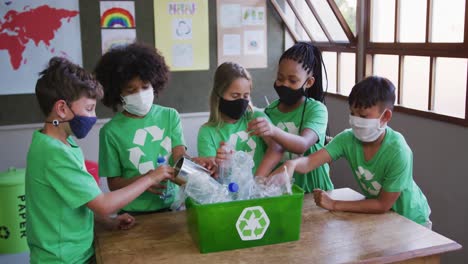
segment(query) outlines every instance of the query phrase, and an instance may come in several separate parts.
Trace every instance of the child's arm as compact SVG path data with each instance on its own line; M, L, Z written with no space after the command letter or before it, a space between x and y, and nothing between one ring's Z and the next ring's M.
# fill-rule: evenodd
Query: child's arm
M218 144L214 137L214 133L217 133L209 126L205 124L199 128L197 139L197 147L198 157L193 158L192 160L201 165L210 171L213 177L217 177L216 173L218 164L216 159L217 157L217 152ZM223 142L219 143L223 145Z
M181 146L177 146L172 149L172 157L174 162L177 162L180 158L184 156L186 152L186 149L184 145L179 145Z
M116 191L132 184L140 179L146 175L139 175L141 176L137 176L129 178L125 178L120 176L114 177L109 177L107 178L108 184L109 189L112 191ZM156 183L148 188L147 192L148 191L155 194L160 195L163 193L160 189L162 189L166 187L165 185L158 183Z
M324 149L320 149L319 151L313 153L308 156L286 161L282 166L278 168L273 172L269 175L274 175L283 172L285 166L288 173L292 179L294 172L298 172L302 174L305 174L326 163L331 163L332 159L328 152Z
M264 138L264 140L267 144L268 146L264 156L255 173L255 176L267 176L275 167L281 160L283 155L283 150L279 144L278 144L270 138Z
M168 166L160 166L155 170L151 170L144 175L139 177L139 179L124 187L115 191L101 194L94 199L87 203L87 206L95 213L102 216L106 216L111 214L122 208L136 198L142 193L155 184L167 179L172 179L174 174L174 169Z
M115 217L105 216L101 216L97 214L94 215L94 216L96 223L101 225L105 228L111 230L119 229L124 230L126 230L132 228L135 224L135 218L129 214L125 213L126 214L118 215Z
M249 122L248 127L248 131L250 131L250 134L256 135L262 137L270 137L288 151L297 154L302 154L306 151L319 140L318 136L314 130L307 128L303 129L300 135L297 135L286 132L279 128L274 125L265 118L263 117L259 117Z
M374 199L369 199L358 201L343 201L335 200L331 199L327 192L319 189L315 189L314 192L314 199L317 205L323 208L334 211L346 211L350 212L371 213L382 213L386 212L391 209L391 208L400 195L400 192L388 192L381 190L378 197Z

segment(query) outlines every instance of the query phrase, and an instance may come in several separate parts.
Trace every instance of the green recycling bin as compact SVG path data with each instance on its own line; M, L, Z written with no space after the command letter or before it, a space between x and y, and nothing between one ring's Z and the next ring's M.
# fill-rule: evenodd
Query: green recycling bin
M186 201L188 229L194 241L198 246L201 253L205 253L244 248L287 242L300 240L300 230L302 219L302 208L304 195L304 191L296 185L293 185L292 194L273 197L201 205L189 197Z
M11 254L20 253L28 250L26 235L26 211L25 188L25 169L10 168L8 171L0 173L0 201L1 206L0 215L0 254Z

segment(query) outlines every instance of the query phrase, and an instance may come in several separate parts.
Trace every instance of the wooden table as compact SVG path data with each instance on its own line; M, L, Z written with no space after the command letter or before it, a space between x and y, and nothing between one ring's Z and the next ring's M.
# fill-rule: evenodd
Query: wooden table
M172 212L140 216L136 217L138 223L133 229L125 231L118 231L96 230L95 245L97 263L253 263L258 264L269 263L327 263L440 263L440 254L460 249L461 245L445 237L427 229L393 212L378 215L336 212L331 212L318 207L314 203L312 195L308 194L304 196L303 214L300 241L243 249L204 254L199 253L198 248L189 235L185 212ZM359 193L347 188L332 191L331 196L347 200L354 200L363 198Z

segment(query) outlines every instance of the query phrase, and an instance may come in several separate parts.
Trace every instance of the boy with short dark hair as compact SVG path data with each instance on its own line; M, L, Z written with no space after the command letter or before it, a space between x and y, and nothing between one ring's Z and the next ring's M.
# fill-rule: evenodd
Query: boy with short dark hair
M353 88L348 99L351 113L349 119L351 129L345 130L339 134L323 149L308 156L288 161L285 164L290 175L295 171L302 173L310 171L321 165L343 157L347 160L362 191L367 199L360 201L340 201L331 199L325 191L318 189L314 190L314 197L316 204L328 210L370 213L383 213L391 209L396 212L415 222L431 228L431 223L429 219L430 209L426 198L413 179L413 162L412 151L401 134L388 127L387 123L391 120L395 97L395 87L388 79L375 76L371 76L356 84Z
M93 177L86 170L82 152L70 135L80 138L85 137L96 121L95 107L97 101L102 95L102 87L90 74L80 67L62 58L55 57L50 60L47 68L41 72L36 85L36 95L41 109L46 117L44 127L34 132L27 158L26 178L27 234L31 263L86 263L94 256L93 244L94 214L106 221L110 227L129 228L134 225L134 218L129 215L122 215L112 220L108 216L123 207L151 186L163 180L173 178L173 169L165 165L150 171L138 181L116 192L102 193Z

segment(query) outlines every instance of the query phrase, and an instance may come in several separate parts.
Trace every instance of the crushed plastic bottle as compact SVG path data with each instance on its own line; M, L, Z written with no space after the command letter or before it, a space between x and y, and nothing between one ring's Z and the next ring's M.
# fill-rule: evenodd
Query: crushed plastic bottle
M233 182L232 182L228 184L228 190L233 201L238 200L238 193L239 187L237 183Z
M190 197L196 201L201 204L207 204L225 202L232 200L230 196L229 192L226 188L211 177L203 173L198 172L193 174L189 177L187 182L185 186L185 193Z
M245 200L258 198L278 196L285 194L291 194L291 181L289 176L286 171L280 173L269 177L254 177L252 171L254 165L253 158L248 154L242 151L237 151L230 156L230 175L220 183L214 179L208 174L201 171L195 171L190 174L184 188L185 195L190 197L197 202L201 204L207 204L241 200Z
M218 182L226 186L230 183L231 183L232 171L232 156L234 156L230 153L233 151L233 147L227 143L224 146L224 147L227 153L228 153L226 159L219 164L218 171Z
M252 171L254 164L252 157L248 154L242 151L238 151L233 154L232 160L232 171L231 182L235 182L239 186L238 195L238 200L245 200L250 199L253 186L255 183Z
M168 180L167 180L163 182L160 182L166 186L166 188L163 192L159 197L163 200L166 200L172 197L174 192L175 188L172 182ZM158 167L163 165L167 165L166 159L162 156L158 156L157 161Z
M171 210L174 211L180 211L185 210L185 205L184 203L187 196L185 192L185 185L183 185L178 188L180 188L178 193L177 193L173 202L170 207Z

